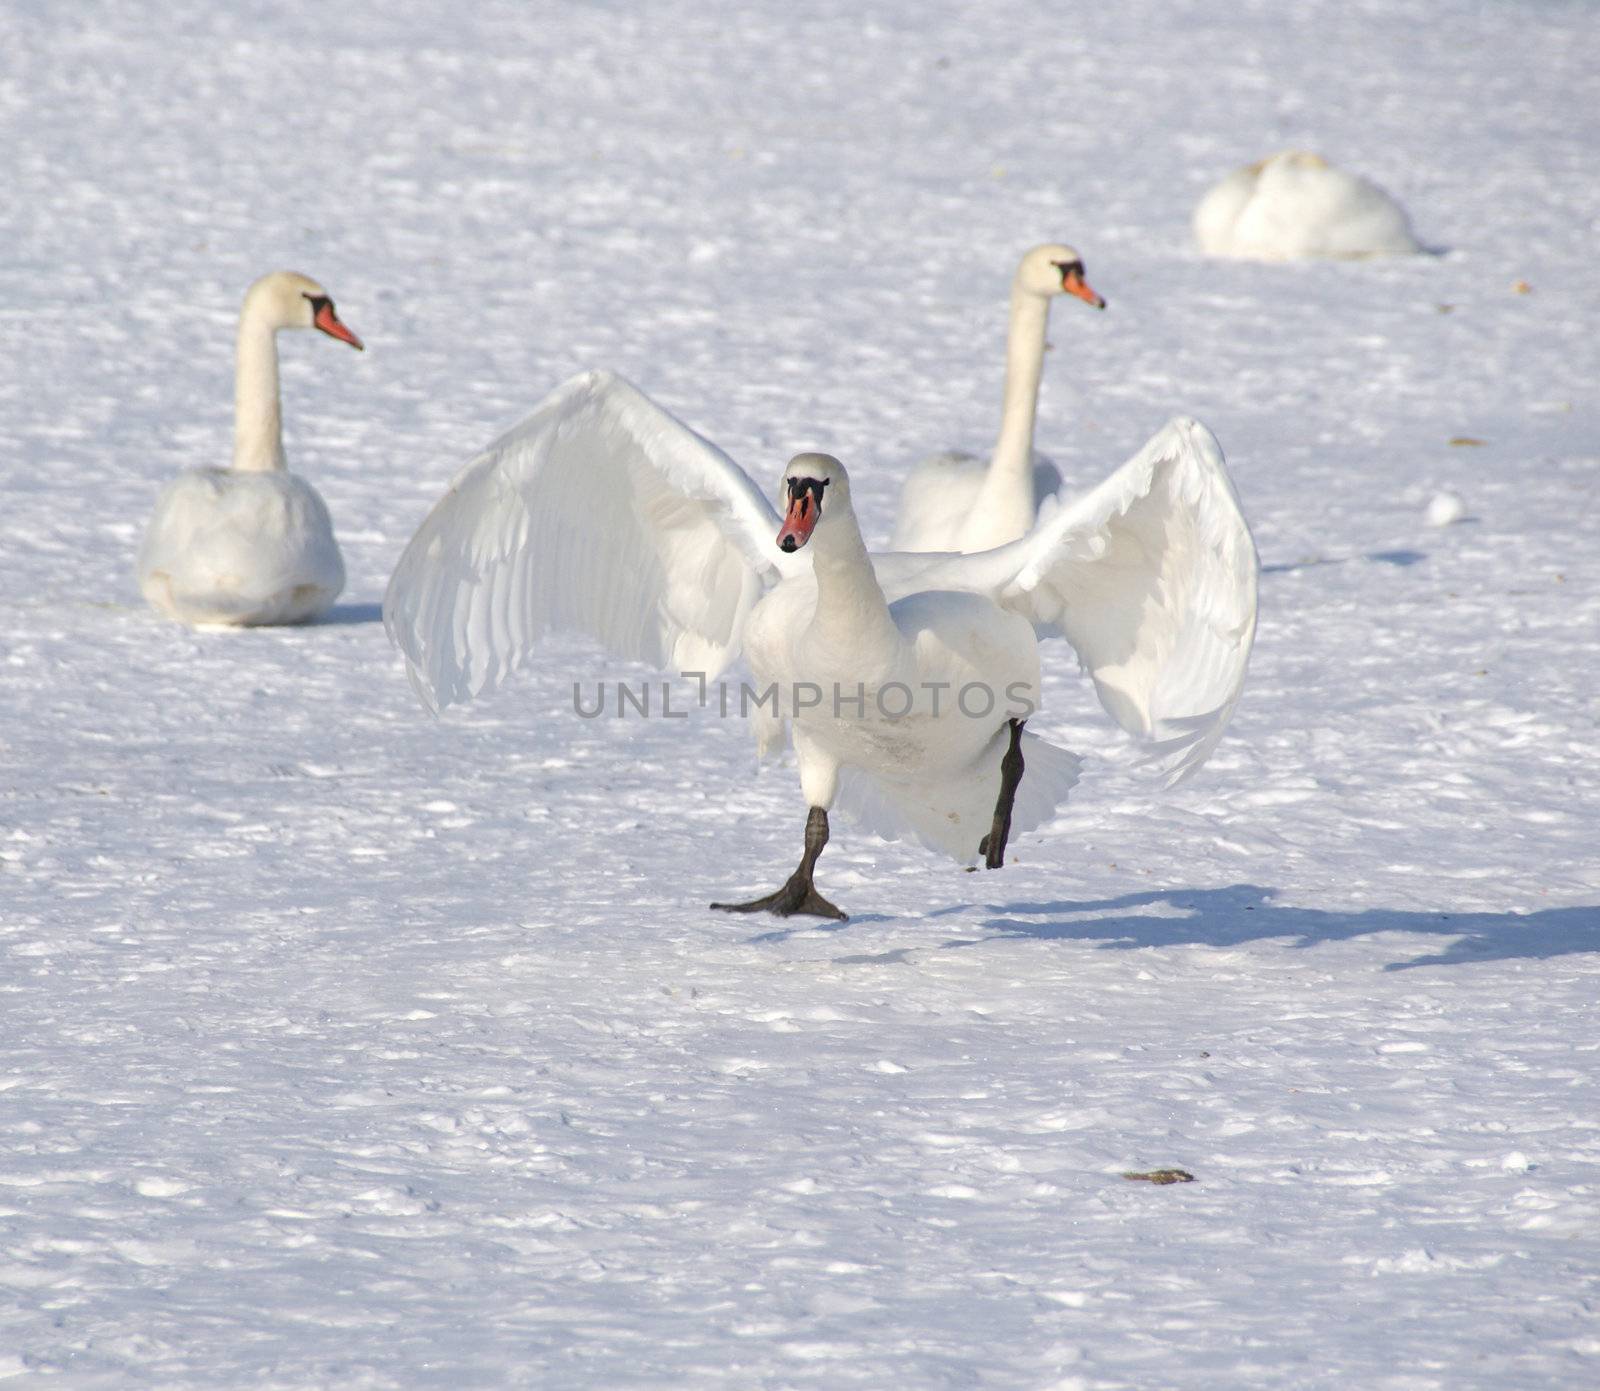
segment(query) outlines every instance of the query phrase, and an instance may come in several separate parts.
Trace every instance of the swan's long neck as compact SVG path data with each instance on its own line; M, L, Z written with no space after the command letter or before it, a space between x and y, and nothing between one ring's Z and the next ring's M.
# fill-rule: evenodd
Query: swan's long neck
M866 667L897 657L902 638L890 615L887 601L876 575L853 512L830 516L825 512L811 540L818 601L809 632L832 653L849 662L861 664L862 670L845 674L872 684L881 674Z
M1041 379L1049 312L1049 299L1014 283L1011 294L1005 382L1000 433L967 530L968 540L963 549L985 548L970 542L979 529L985 534L977 539L993 546L1017 538L1031 528L1036 507L1032 453L1039 385Z
M287 468L282 444L278 357L274 327L248 305L239 322L236 352L235 419L233 468L243 471L269 471Z

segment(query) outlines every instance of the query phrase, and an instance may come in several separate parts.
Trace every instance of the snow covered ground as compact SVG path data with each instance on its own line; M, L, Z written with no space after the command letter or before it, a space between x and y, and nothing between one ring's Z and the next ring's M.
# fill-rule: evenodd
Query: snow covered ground
M0 18L0 597L0 1380L78 1387L1592 1387L1600 1377L1600 871L1595 742L1600 649L1599 14L1582 2L988 4L283 6L8 1ZM728 919L706 901L773 888L797 856L804 811L789 768L760 774L737 722L576 718L571 682L644 676L563 640L535 678L435 723L417 706L377 618L388 569L455 467L569 373L613 366L767 478L801 447L838 452L882 535L904 470L934 448L987 446L997 419L1006 283L1019 251L1046 237L1074 242L1109 310L1056 304L1039 440L1072 481L1093 482L1180 410L1218 433L1256 532L1265 569L1253 675L1228 740L1193 783L1161 793L1055 648L1042 731L1090 757L1068 811L989 876L837 827L818 884L855 916L845 925ZM279 265L322 279L368 354L297 335L284 341L289 456L330 502L352 580L331 621L306 630L192 634L140 606L131 559L160 482L229 455L232 325L245 284ZM1227 168L1292 144L1315 147L1396 193L1437 255L1369 264L1208 264L1187 240L1193 200ZM1435 529L1424 513L1441 488L1466 499L1466 520ZM1197 1182L1156 1188L1119 1175L1175 1165Z

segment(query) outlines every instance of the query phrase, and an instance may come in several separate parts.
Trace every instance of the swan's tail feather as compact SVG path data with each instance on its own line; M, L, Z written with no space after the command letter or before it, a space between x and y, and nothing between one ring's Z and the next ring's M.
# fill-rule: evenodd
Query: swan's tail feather
M980 756L976 768L944 780L905 782L848 768L843 771L834 808L864 828L889 840L912 838L967 865L977 861L980 841L990 830L1000 785L1000 763L1009 743L1009 729L1002 726ZM1049 821L1078 780L1082 761L1078 755L1024 732L1022 744L1025 771L1013 805L1012 835L1032 830Z

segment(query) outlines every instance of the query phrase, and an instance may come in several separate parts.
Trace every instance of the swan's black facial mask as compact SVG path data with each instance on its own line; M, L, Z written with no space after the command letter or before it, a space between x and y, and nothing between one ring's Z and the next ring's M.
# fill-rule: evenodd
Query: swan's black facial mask
M1088 285L1084 277L1084 267L1081 261L1051 262L1061 273L1063 292L1079 298L1097 309L1105 309L1105 300Z
M780 549L791 553L807 542L821 515L823 494L829 480L798 477L786 479L788 502L784 521L777 538Z
M347 343L359 350L363 350L364 346L359 338L339 319L330 298L305 294L313 312L313 326L326 334Z

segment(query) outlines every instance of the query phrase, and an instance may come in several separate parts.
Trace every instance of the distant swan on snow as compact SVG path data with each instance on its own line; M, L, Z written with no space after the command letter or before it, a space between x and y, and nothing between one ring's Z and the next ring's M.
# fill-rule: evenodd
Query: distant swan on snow
M987 459L964 453L938 454L915 467L903 486L891 548L896 551L976 551L1017 539L1033 526L1040 501L1057 491L1062 481L1054 466L1034 460L1033 439L1051 299L1066 293L1102 310L1106 302L1087 285L1082 258L1070 245L1048 244L1032 248L1022 258L1012 281L1001 426L993 451Z
M276 271L253 282L244 299L237 335L234 454L232 467L186 470L168 483L159 496L138 556L137 575L142 595L162 614L189 625L263 625L301 623L326 610L344 587L344 568L325 503L309 482L288 472L282 442L276 333L281 329L317 329L360 350L363 344L339 319L330 296L318 283L294 272Z
M1349 258L1416 253L1422 249L1412 233L1406 213L1393 198L1367 179L1334 167L1319 155L1303 151L1287 151L1234 171L1211 188L1198 204L1193 219L1194 234L1202 251L1213 256L1274 261L1307 258Z

